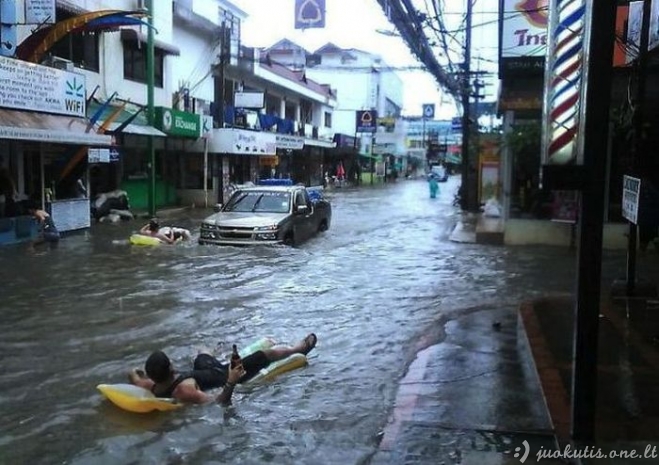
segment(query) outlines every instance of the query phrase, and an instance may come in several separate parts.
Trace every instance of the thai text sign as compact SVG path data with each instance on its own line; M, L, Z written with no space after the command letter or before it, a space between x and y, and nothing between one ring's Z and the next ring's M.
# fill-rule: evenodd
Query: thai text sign
M304 145L304 138L300 136L287 135L281 134L276 134L276 145L277 149L296 150L301 150Z
M637 224L640 193L641 184L641 180L630 176L624 175L623 178L623 187L622 210L623 217L635 224Z
M5 57L0 57L0 107L68 115L82 117L86 117L86 99L85 76L80 74Z
M546 52L548 16L548 0L503 0L501 40L501 58L512 57L517 58L521 57L544 56Z
M110 163L110 148L88 148L88 163Z
M235 108L260 109L264 108L264 92L235 92L234 97Z

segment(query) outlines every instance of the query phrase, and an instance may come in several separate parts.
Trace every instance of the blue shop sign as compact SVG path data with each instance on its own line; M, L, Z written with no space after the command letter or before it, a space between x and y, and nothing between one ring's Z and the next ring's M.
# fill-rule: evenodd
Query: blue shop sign
M368 132L375 133L377 128L377 111L373 110L363 110L359 111L356 111L356 132Z

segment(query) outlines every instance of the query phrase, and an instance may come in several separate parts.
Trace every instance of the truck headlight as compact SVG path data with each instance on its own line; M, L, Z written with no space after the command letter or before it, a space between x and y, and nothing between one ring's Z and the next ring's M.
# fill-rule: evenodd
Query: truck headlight
M272 225L256 227L254 228L255 238L258 240L268 240L272 241L277 239L278 230L279 226L275 224Z
M256 237L257 239L262 240L276 240L277 236L276 232L260 232Z

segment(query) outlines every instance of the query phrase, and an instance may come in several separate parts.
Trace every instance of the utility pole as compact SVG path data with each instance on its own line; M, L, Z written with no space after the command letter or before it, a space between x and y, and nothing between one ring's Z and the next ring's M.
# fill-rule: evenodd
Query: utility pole
M224 121L224 113L225 101L224 97L225 91L225 72L227 60L230 56L230 29L227 28L225 20L222 20L220 28L221 37L220 54L219 81L219 107L221 120Z
M464 57L461 84L463 115L462 118L462 166L461 205L462 210L472 211L476 210L475 199L476 193L471 190L473 173L471 172L470 153L469 147L470 143L470 112L471 114L470 101L471 87L470 82L471 70L470 66L471 56L471 37L473 5L473 0L467 0Z
M370 153L370 167L371 173L370 184L372 185L374 184L375 170L374 152L375 142L375 135L374 133L370 135L370 146L371 144Z
M429 164L427 148L426 139L426 118L424 113L422 116L422 143L423 153L426 160L426 168L430 168Z
M574 353L572 395L572 439L588 441L594 439L596 411L598 363L598 332L599 328L603 231L604 193L608 139L606 135L609 128L609 116L612 76L611 60L615 36L616 2L587 1L591 17L586 23L590 31L585 34L584 45L587 67L584 71L586 92L583 102L585 116L583 148L583 161L582 199L579 220L579 239L577 275L577 295L574 340Z
M225 19L223 17L220 27L220 37L219 74L215 80L215 103L218 109L216 118L219 122L219 127L223 129L225 121L225 102L224 98L225 90L225 72L227 60L230 56L230 30L226 25ZM220 177L219 175L218 203L225 203L225 190L227 186L224 185L224 177L222 163L222 159L219 159L220 166L219 169ZM233 126L238 126L238 121L236 121L236 116L237 112L234 109L233 122Z
M643 10L637 66L635 71L637 80L635 94L633 100L634 109L632 115L633 135L631 149L631 157L630 176L639 177L639 159L643 149L644 103L645 97L647 61L649 41L649 33L651 17L651 0L643 0ZM636 285L636 262L638 225L630 220L628 235L627 267L626 280L626 292L628 296L634 296Z
M154 0L146 0L146 5L148 17L147 47L146 66L147 88L147 122L149 126L154 126L154 87L155 83L154 72L154 29L153 25L154 9ZM153 217L156 213L156 162L154 142L154 136L150 135L147 138L147 149L149 156L149 175L148 198L148 207L149 215Z
M479 116L479 100L485 96L480 93L484 86L484 85L476 76L473 81L474 97L474 105L473 103L474 110L472 113L474 114L475 130L473 137L475 152L474 156L479 157L480 149L480 127L478 122ZM479 182L479 177L480 165L477 159L475 164L477 169L473 174L472 178L470 178L470 188L474 194L474 203L472 206L473 211L477 211L481 200L488 200L486 199L480 199L481 189Z

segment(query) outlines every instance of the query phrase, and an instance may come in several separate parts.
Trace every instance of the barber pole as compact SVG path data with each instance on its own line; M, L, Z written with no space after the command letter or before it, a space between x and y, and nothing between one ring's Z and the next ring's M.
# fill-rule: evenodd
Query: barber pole
M545 84L545 158L548 164L569 164L577 162L578 151L577 147L582 99L585 16L585 0L553 0L549 2L550 11Z

